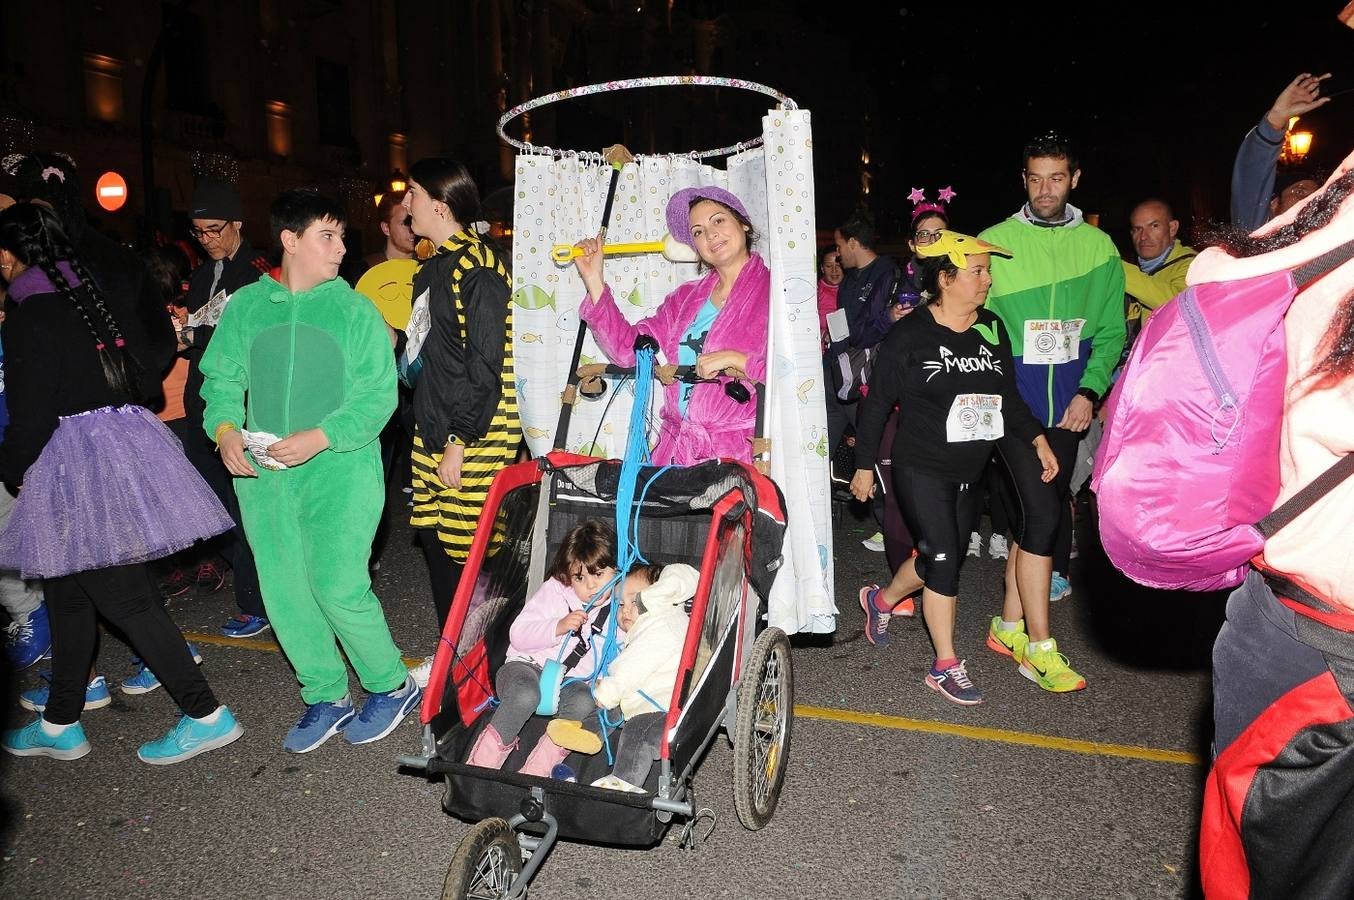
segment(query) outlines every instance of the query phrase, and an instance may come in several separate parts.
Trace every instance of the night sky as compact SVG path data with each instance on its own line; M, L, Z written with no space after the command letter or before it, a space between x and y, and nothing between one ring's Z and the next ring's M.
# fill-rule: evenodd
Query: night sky
M1334 72L1336 79L1354 88L1354 31L1337 21L1341 0L1298 0L1247 14L1240 3L1078 4L788 4L813 51L805 60L781 60L774 45L762 56L747 54L728 61L719 73L767 81L813 112L818 214L823 228L837 223L856 206L861 146L868 140L873 185L869 202L888 238L897 236L911 207L904 197L911 188L953 186L958 195L952 206L955 227L974 232L1013 212L1024 199L1019 179L1021 145L1027 136L1053 128L1067 134L1083 148L1083 178L1072 202L1102 215L1102 225L1126 248L1126 215L1134 202L1147 194L1163 194L1177 205L1181 220L1227 217L1229 170L1239 141L1299 71ZM1354 147L1353 91L1304 118L1302 126L1316 133L1311 161L1332 168Z

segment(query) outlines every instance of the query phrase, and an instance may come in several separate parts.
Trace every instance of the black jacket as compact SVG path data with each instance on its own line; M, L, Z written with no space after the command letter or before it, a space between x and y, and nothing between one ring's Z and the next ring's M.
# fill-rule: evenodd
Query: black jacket
M130 369L141 371L129 399L108 386L90 328L72 302L40 274L25 272L12 286L5 303L6 317L3 332L5 355L6 397L10 418L0 449L0 481L18 486L57 428L59 418L131 401L144 405L149 399L141 385L150 379L158 395L160 375L173 356L172 331L167 315L159 316L159 325L170 332L170 341L148 334L136 301L122 291L102 289L105 303L123 335ZM110 340L99 317L90 315L105 342Z
M214 331L214 326L194 326L193 343L183 353L190 363L184 391L185 415L190 424L201 426L205 405L200 395L203 379L200 369L200 362ZM243 243L233 258L225 260L222 273L216 286L216 293L224 292L229 296L240 288L255 282L271 268L266 257ZM197 311L212 299L211 291L215 261L209 259L192 272L185 302L190 315ZM193 431L201 432L199 427Z
M131 312L138 317L150 343L146 351L150 358L164 361L157 365L143 365L139 378L138 390L147 406L157 406L162 400L162 380L174 356L175 336L165 305L146 269L144 263L134 252L91 228L85 227L81 232L76 252L106 297L118 297L126 301Z
M488 436L501 398L510 292L507 271L494 253L478 241L465 244L450 241L421 266L415 277L413 292L416 298L428 289L431 328L419 354L424 366L414 393L415 418L427 448L437 452L453 434L467 445ZM464 337L456 313L457 293L466 318Z

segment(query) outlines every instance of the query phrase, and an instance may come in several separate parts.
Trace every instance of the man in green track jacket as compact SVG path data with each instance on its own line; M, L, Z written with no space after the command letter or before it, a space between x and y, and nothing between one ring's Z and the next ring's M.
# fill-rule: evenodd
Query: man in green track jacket
M993 624L994 638L1010 649L1010 632L1029 618L1029 651L1047 652L1047 603L1071 594L1067 580L1072 534L1068 495L1078 444L1091 421L1094 405L1107 390L1125 341L1124 275L1118 251L1107 235L1084 221L1081 211L1067 202L1081 175L1077 159L1068 141L1052 133L1032 140L1024 149L1022 174L1028 202L1009 218L981 233L980 238L1012 250L1012 258L993 257L987 306L1000 317L1013 344L1017 383L1022 397L1045 427L1046 435L1060 462L1055 482L1058 522L1052 557L1019 552L1014 546L1008 557L1004 614ZM1038 482L1037 473L1011 472L1026 520L1022 530L1029 531L1031 517L1046 509L1052 492Z

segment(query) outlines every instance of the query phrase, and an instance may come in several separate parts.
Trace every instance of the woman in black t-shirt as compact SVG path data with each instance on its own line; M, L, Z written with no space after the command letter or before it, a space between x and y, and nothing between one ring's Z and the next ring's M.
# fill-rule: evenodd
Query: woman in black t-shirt
M858 420L857 470L851 484L852 494L864 501L873 494L875 453L885 419L896 402L901 418L891 453L894 482L905 519L916 540L918 555L906 562L886 587L861 589L860 600L866 615L866 637L874 645L886 644L888 619L894 606L921 589L923 614L937 655L925 683L953 702L973 706L983 699L954 652L953 633L960 569L974 516L972 484L979 480L998 439L1009 433L1030 442L1042 465L1044 482L1055 477L1058 465L1042 431L1017 390L1009 340L1003 335L998 317L982 307L991 284L989 253L1011 256L1008 250L947 230L933 243L917 248L921 288L934 299L895 326L884 340Z

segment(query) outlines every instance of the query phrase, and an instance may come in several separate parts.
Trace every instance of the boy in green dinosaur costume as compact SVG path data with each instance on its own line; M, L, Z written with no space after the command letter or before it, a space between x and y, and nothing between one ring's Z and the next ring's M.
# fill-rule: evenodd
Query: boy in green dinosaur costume
M336 276L343 256L343 208L312 191L295 190L281 194L272 206L272 233L283 249L281 282L267 276L235 293L201 362L206 425L235 480L245 531L256 558L265 607L282 648L295 668L307 710L283 741L286 751L308 752L342 730L349 743L367 743L385 737L417 706L422 694L408 674L372 589L367 562L385 494L378 437L396 405L396 380L391 342L377 309ZM337 640L369 696L358 712L348 692L348 675Z

